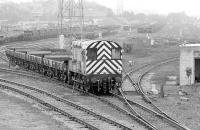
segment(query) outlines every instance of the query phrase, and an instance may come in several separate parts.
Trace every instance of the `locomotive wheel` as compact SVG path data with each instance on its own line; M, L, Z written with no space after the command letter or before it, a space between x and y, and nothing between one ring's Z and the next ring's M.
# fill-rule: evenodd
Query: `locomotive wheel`
M90 92L94 94L95 94L95 91L93 87L91 87Z
M87 92L89 92L90 88L90 86L91 85L88 84L84 85L84 90Z
M107 90L108 91L106 83L104 82L102 87L103 89L103 94L107 94Z
M42 67L39 67L39 73L42 74L43 74L43 71Z
M96 84L94 85L93 85L92 89L93 87L93 93L95 94L99 94L100 92L99 93L98 88Z
M93 86L91 82L88 84L87 85L85 88L87 89L85 90L91 93L94 93Z

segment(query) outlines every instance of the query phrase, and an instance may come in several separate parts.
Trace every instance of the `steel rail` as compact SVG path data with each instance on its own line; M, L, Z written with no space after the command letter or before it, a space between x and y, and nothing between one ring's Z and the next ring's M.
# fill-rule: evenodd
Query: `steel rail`
M165 61L167 62L160 63L150 68L145 72L139 76L139 78L137 82L137 86L138 86L143 97L146 101L152 105L152 108L153 106L156 110L167 118L174 122L174 124L178 125L176 126L179 127L181 129L187 130L191 130L189 128L179 122L168 115L156 106L145 93L143 89L142 90L141 82L143 77L152 70L164 64L166 64L170 62L172 62L176 60L178 59L175 59L175 60Z
M72 87L74 86L68 85L63 83L62 84L65 88L66 86L67 85L68 88L73 89L82 93L88 94L88 95L93 97L101 101L102 102L107 104L118 111L123 113L124 114L128 116L132 119L136 121L144 126L149 129L153 129L151 127L151 125L150 125L138 117L127 111L121 108L109 101L101 97L97 96L93 94L82 90L77 88ZM22 73L19 71L15 72L17 73L14 72L14 74L16 74L28 77L37 78L39 77L35 77L31 75L32 76L25 74L24 75L22 71ZM6 71L13 73L12 71L14 71L9 69L7 70L6 68ZM57 82L61 83L57 80L52 80ZM11 82L10 80L9 82Z
M164 116L169 119L169 121L173 123L180 129L187 130L191 130L184 125L180 123L171 117L169 116L161 110L154 104L153 103L150 99L144 92L140 83L141 83L141 81L144 76L145 75L150 71L153 69L155 69L155 68L164 64L178 60L178 58L171 58L166 61L162 62L161 62L157 64L156 64L151 67L146 71L137 78L139 78L137 82L133 81L130 76L131 73L132 75L132 73L137 71L141 69L139 68L136 70L132 70L131 72L127 73L126 74L126 70L123 64L123 69L126 75L125 76L123 79L124 80L128 77L129 80L132 85L133 86L137 89L136 90L143 98L147 103L152 104L150 105L158 111L158 112ZM145 65L140 68L142 69L149 66L149 65L153 65L151 63L146 65Z
M32 100L36 101L41 104L49 108L50 108L56 112L57 112L63 115L76 122L83 125L88 128L92 130L101 130L96 127L78 118L77 118L74 116L68 113L67 112L60 109L59 108L52 105L46 102L45 101L38 98L22 91L15 88L0 84L0 88L3 89L12 90L10 91L16 92L27 97L32 99Z
M151 65L157 64L158 62L167 61L165 60L169 61L168 60L178 59L178 57L170 57L172 58L168 58L160 61L157 61L150 63L145 64L135 69L136 68L133 68L129 71L131 72L126 73L126 74L123 78L122 81L123 81L128 77L127 73L128 74L130 75L135 72L140 70Z
M75 88L77 91L86 93L90 95L91 96L95 97L101 101L111 106L117 110L125 114L130 116L131 118L135 120L139 123L144 125L146 127L150 129L155 129L155 127L154 127L150 124L148 124L148 122L142 119L140 119L140 116L138 120L137 117L139 116L134 116L133 113L129 113L128 111L124 110L119 107L108 101L105 100L107 99L103 99L97 96L87 92L80 90L79 90L76 88ZM35 78L39 78L36 76L37 77L30 76L26 74L19 74L21 75L30 77ZM17 74L21 71L18 71L14 70L18 73L14 73ZM14 71L12 70L5 70L8 71ZM73 89L74 89L72 86L70 87Z
M138 117L145 122L150 126L152 130L159 130L157 128L145 119L143 118L145 117L143 117L133 109L131 105L123 93L124 92L120 89L119 89L122 99L130 110L132 114L134 114Z
M136 121L140 124L141 124L146 127L146 128L151 130L154 129L153 127L139 117L133 114L128 111L125 110L114 104L108 100L104 98L100 97L88 92L82 90L77 88L73 88L72 86L68 85L69 88L74 89L77 91L87 94L90 96L91 96L101 101L102 102L107 104L118 111L128 116L132 119Z
M14 85L20 86L27 89L35 91L39 93L44 94L52 98L57 100L58 101L62 102L78 109L87 113L96 117L101 120L105 121L110 124L114 124L114 125L119 127L120 128L127 130L131 130L132 129L128 127L119 123L108 118L101 115L97 114L94 112L88 109L84 108L84 107L77 104L73 102L66 99L60 97L54 94L52 94L40 89L32 87L22 84L21 84L14 82L3 79L0 78L0 82L8 83Z
M177 123L175 122L173 122L175 121L168 118L164 115L156 111L152 110L152 109L147 107L143 105L138 103L138 102L127 99L128 102L132 105L138 106L137 107L142 109L150 113L151 113L160 118L163 119L173 126L176 127L177 127ZM112 93L112 95L120 100L124 100L124 98L122 96Z
M0 71L7 72L18 75L25 76L31 78L39 79L43 78L45 79L47 78L38 74L30 73L32 72L27 72L19 70L8 69L6 68L0 67Z

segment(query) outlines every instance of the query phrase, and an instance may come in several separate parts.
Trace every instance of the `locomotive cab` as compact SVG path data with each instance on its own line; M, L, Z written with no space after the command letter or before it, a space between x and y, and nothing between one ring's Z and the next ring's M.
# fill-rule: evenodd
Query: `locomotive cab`
M90 87L89 89L94 93L101 94L107 94L112 90L118 89L118 86L119 88L121 84L122 72L122 49L117 43L110 41L98 41L91 43L86 49L87 54L86 63L86 76L88 80L88 83Z

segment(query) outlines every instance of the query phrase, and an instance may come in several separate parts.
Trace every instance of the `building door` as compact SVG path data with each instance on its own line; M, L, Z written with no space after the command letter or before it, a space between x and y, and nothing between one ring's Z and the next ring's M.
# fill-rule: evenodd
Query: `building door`
M195 59L195 83L200 82L200 59L198 58L199 59Z

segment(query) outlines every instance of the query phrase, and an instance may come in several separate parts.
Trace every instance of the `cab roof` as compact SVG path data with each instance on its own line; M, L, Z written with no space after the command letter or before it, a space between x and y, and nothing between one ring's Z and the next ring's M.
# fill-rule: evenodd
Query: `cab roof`
M116 42L105 40L79 40L77 41L73 41L72 44L74 46L79 47L83 49L87 49L89 47L90 48L94 48L98 46L99 44L103 44L104 43L109 44L107 45L113 48L117 48L121 49L121 47Z

